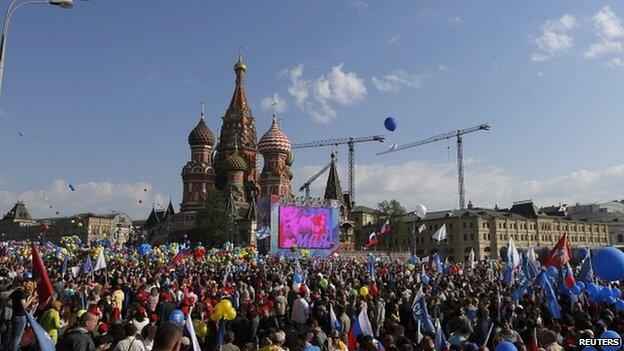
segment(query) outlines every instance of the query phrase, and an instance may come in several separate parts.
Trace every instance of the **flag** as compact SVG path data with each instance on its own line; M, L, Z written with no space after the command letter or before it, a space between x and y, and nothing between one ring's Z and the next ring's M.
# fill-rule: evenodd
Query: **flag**
M508 262L503 272L503 283L509 286L513 283L514 279L514 268L513 268L511 263Z
M367 312L367 305L365 302L357 318L352 319L351 328L348 335L348 346L349 350L355 350L357 347L357 338L361 335L369 336L373 336L373 332L372 328Z
M547 306L551 314L554 319L561 319L561 312L558 304L557 299L552 287L551 283L546 274L543 272L539 274L537 279L544 292L545 299L547 303Z
M534 328L533 331L528 347L528 351L537 351L539 350L539 346L537 336L537 328Z
M421 324L420 320L417 320L417 343L420 343L424 336L422 335L421 330Z
M435 264L437 272L442 273L443 273L444 269L443 265L439 256L439 252L438 254L437 252L433 254L433 257Z
M69 255L66 255L63 262L61 269L61 273L64 277L67 272L69 257Z
M386 220L382 226L379 232L380 236L381 234L385 234L391 231L392 230L390 224L389 220Z
M39 299L39 304L38 308L41 309L45 308L49 300L54 293L54 289L53 288L45 267L36 247L34 243L31 243L32 257L33 266L32 271L33 271L33 275L37 282L37 291Z
M378 243L377 235L374 231L369 237L369 241L368 243L364 245L364 249L369 249L376 246Z
M437 351L447 351L449 350L449 346L447 342L441 327L439 319L436 319L435 326L435 336L434 349Z
M446 226L444 223L441 228L436 231L432 236L432 238L438 242L438 243L446 238Z
M104 249L103 247L100 251L96 264L93 270L96 271L101 269L105 269L107 266L105 260L104 253Z
M266 238L270 236L270 228L269 226L265 226L257 230L256 234L257 240L261 240Z
M426 227L427 229L426 224L422 224L418 229L419 234L420 233L423 233L426 229Z
M89 257L88 253L81 267L81 274L88 274L93 272L93 267L92 265L90 255Z
M37 323L37 322L30 313L26 313L26 316L29 323L36 338L40 351L55 351L55 347L49 334L45 331L41 325Z
M71 268L71 271L74 278L77 278L79 276L81 268L81 266L75 266Z
M189 250L180 250L173 258L169 263L168 266L169 269L174 268L180 264L187 258L191 255Z
M374 281L375 279L376 272L375 270L375 266L376 256L372 254L371 253L368 259L367 264L368 271L371 276Z
M412 254L409 259L408 262L408 264L410 264L414 265L420 262L420 261L417 255L416 254Z
M333 309L333 305L331 303L330 305L330 309L329 313L330 317L330 323L331 329L332 331L337 330L342 334L342 326L340 322L337 318Z
M225 320L223 318L221 319L220 320L218 325L217 338L217 346L221 347L220 346L224 345L225 330L226 328L225 324Z
M593 280L593 269L591 259L591 255L588 253L582 264L578 277L578 281L590 282L594 281Z
M569 288L572 288L575 284L576 282L573 275L572 268L571 268L569 263L567 263L566 266L564 280L565 285Z
M471 269L474 269L475 263L475 256L474 249L471 249L470 253L469 254L468 259L469 265Z
M520 256L512 237L510 235L508 242L507 254L508 262L511 264L512 268L517 268L520 264Z
M191 317L190 312L186 317L185 322L185 326L188 332L190 338L193 351L201 351L201 349L196 335Z
M227 270L223 278L222 283L222 287L225 287L227 283L227 281L231 271L231 266L228 266Z
M529 280L534 280L537 276L539 273L541 269L540 264L536 259L536 254L535 256L534 248L531 248L527 251L526 256L526 263L525 274Z
M519 287L518 286L511 295L512 300L513 300L517 303L521 298L524 293L528 287L529 283L529 279L525 278Z
M448 257L448 255L445 259L443 266L443 273L447 274L451 273L451 269Z
M428 312L424 294L421 286L419 290L415 296L412 305L412 312L414 320L418 321L419 325L419 328L427 332L434 332L434 326Z
M558 268L562 267L568 263L572 256L570 248L567 237L567 233L564 233L557 243L550 251L546 257L544 261L544 266L554 266Z

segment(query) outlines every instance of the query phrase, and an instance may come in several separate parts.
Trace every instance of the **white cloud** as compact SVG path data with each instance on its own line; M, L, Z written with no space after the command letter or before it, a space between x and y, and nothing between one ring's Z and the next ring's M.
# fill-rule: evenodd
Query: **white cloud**
M443 64L439 64L438 67L439 70L445 72L446 72L450 71L448 67L449 66L447 66Z
M534 62L540 62L545 61L562 54L569 50L574 44L574 38L568 33L573 29L578 26L576 19L572 16L568 14L564 14L559 20L549 20L541 25L541 34L533 40L538 47L539 51L531 56L531 60Z
M449 23L455 24L459 24L463 22L462 18L460 16L456 16L458 17L455 17L451 19L449 19Z
M287 107L287 103L285 99L281 98L278 93L274 93L273 97L267 97L261 101L261 106L262 110L267 111L274 111L277 113L281 113L286 111Z
M343 63L332 68L330 72L315 79L306 80L302 79L304 68L302 64L292 69L286 69L282 71L282 75L290 78L291 84L287 91L295 100L297 107L309 114L317 123L325 124L335 118L337 113L333 106L336 103L343 106L348 106L365 100L367 90L363 80L357 76L355 72L345 72Z
M543 71L539 71L536 75L539 77L543 77L544 76L544 72Z
M367 1L361 0L356 0L351 3L353 7L356 7L359 11L363 11L370 7L370 5Z
M618 58L612 58L612 59L605 63L608 67L614 68L615 67L624 65L624 61L622 59Z
M591 45L584 53L585 58L594 58L601 55L609 53L619 52L624 49L623 43L616 39L624 37L624 28L619 17L607 6L604 6L597 14L592 17L594 23L596 34L600 39L600 41Z
M546 206L558 203L593 202L613 200L614 194L613 189L622 189L624 185L624 164L598 171L581 170L549 179L518 179L498 167L491 167L481 162L470 159L465 161L466 169L466 201L471 200L476 206L492 207L496 204L507 207L514 201L532 198L538 206ZM454 163L444 163L425 161L412 161L398 165L389 165L380 163L356 165L356 200L358 204L374 207L382 200L393 198L398 200L408 209L419 203L424 203L430 210L440 210L458 207L457 180L456 167ZM302 167L294 170L295 178L293 184L294 190L320 169L322 165ZM339 172L343 191L348 190L346 161L339 158ZM311 187L312 195L321 196L324 190L327 175L323 175Z
M111 209L113 210L127 213L131 218L138 219L146 218L150 211L152 203L158 202L167 206L169 198L161 194L153 194L151 185L145 182L129 183L95 182L75 183L75 191L71 191L68 182L64 180L55 180L46 189L31 190L20 193L9 191L0 191L0 211L8 212L17 200L23 200L33 217L55 217L58 211L60 216L69 216L82 212L108 213Z
M386 43L391 44L397 42L400 38L400 36L396 35L392 37L387 40Z
M399 70L385 75L380 78L373 76L371 80L377 89L383 92L394 91L401 89L403 87L420 87L422 83L422 77Z

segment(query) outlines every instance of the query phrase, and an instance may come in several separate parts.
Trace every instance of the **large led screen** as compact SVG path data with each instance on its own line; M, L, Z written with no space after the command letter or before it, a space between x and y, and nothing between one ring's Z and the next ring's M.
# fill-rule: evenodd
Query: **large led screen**
M328 249L332 247L333 243L332 233L333 223L332 212L330 208L303 207L287 205L283 205L279 207L279 248L283 249L287 249L295 246L299 248L312 249Z

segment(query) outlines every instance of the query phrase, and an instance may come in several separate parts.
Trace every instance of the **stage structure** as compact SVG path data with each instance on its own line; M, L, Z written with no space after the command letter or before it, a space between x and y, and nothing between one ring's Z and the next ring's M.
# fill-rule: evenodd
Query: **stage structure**
M258 246L261 251L288 257L296 257L300 255L300 250L305 250L313 257L326 257L340 245L340 217L339 204L338 200L314 199L295 199L289 200L283 199L278 196L262 197L257 205L259 214L258 227L261 232L264 230L269 232L271 236L258 240Z

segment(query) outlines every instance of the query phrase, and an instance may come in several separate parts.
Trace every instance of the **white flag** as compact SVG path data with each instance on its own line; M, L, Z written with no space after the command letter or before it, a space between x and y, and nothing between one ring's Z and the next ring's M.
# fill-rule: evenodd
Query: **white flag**
M75 277L73 278L77 278L80 272L81 267L79 266L74 266L76 267L71 267L71 271L73 276Z
M517 268L520 264L520 257L519 253L516 248L515 244L511 236L509 237L507 253L508 261L508 262L512 264L512 268Z
M471 269L474 269L475 260L475 256L474 249L471 249L471 250L468 257L468 261Z
M192 346L194 351L201 351L201 349L195 332L190 313L189 314L186 318L185 323L185 325L190 337Z
M106 264L104 254L104 249L103 247L100 251L94 270L95 271L106 268L107 267Z
M418 229L419 233L423 233L426 229L426 224L422 224Z
M443 240L446 239L446 227L444 223L441 228L435 232L432 236L432 238L438 242L438 243Z

